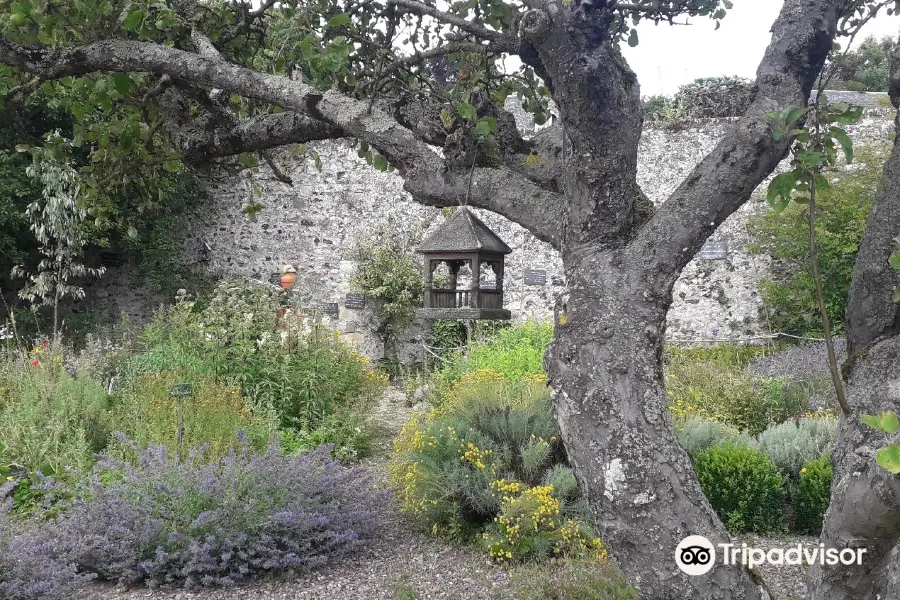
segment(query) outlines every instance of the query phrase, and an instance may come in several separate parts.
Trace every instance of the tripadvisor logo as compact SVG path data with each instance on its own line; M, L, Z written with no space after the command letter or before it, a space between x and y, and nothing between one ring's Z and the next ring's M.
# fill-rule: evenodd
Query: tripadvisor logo
M715 562L716 552L712 543L706 537L695 535L684 538L678 545L675 552L675 560L677 565L684 573L694 576L702 575L711 570Z
M722 564L727 566L742 565L752 568L762 565L808 565L817 564L829 566L844 565L861 565L866 548L846 548L839 550L835 548L825 548L824 544L807 548L801 544L787 548L774 548L767 550L749 547L745 543L738 547L732 543L717 545L721 553ZM717 554L716 548L706 537L694 535L685 538L677 546L675 552L675 561L680 570L689 575L696 576L705 574L713 568Z

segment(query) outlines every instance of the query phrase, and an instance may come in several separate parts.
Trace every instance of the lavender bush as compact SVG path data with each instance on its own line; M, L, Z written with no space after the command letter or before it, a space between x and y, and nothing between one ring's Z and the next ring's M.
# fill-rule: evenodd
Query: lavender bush
M241 452L233 452L216 465L200 461L204 449L195 449L181 462L160 446L136 452L136 460L130 464L106 458L98 462L83 498L75 501L60 519L14 538L6 547L0 546L0 569L6 568L23 591L51 585L47 580L59 574L28 569L11 555L15 552L42 555L63 565L72 578L90 576L130 584L144 582L151 586L176 584L188 587L231 585L264 574L287 574L313 569L356 550L374 532L377 514L385 496L372 492L369 475L358 469L348 469L332 459L326 446L295 457L281 456L274 444L263 454L252 453L245 444ZM14 598L51 598L47 594L31 595L23 592ZM5 590L0 583L0 598Z
M55 538L44 524L34 531L22 531L22 526L11 519L12 501L10 494L18 483L9 481L0 486L0 598L7 600L29 600L37 598L44 600L61 600L68 597L79 587L89 581L90 577L78 573L74 564L65 560L62 540Z

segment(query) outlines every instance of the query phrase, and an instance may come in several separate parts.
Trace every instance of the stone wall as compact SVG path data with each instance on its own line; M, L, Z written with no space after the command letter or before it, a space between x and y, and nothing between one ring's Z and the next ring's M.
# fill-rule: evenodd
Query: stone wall
M261 169L255 180L264 190L262 201L265 206L255 222L248 221L240 211L247 198L247 182L233 178L209 178L208 183L212 202L185 220L181 231L174 233L186 241L187 259L215 277L229 276L268 281L283 264L294 264L299 272L296 287L308 302L339 303L339 314L334 324L346 339L374 357L380 357L384 347L372 331L369 310L346 309L343 302L354 267L352 250L357 238L381 229L405 236L439 225L443 211L415 204L403 190L400 176L376 171L359 158L349 141L315 144L324 165L320 173L310 161L283 156L278 160L294 181L292 186L278 181L269 170ZM668 329L669 341L749 337L766 331L763 305L758 290L759 277L766 272L766 261L748 254L749 234L746 225L748 216L768 209L759 193L720 227L710 240L728 246L725 260L693 260L676 284ZM517 319L550 318L555 301L566 288L559 254L521 227L489 212L478 211L480 217L514 250L507 260L506 305ZM656 203L663 202L733 125L728 121L709 121L683 125L680 129L646 129L640 147L638 179L646 194ZM104 296L136 319L159 299L126 283L121 275L111 273L93 288L94 296ZM886 140L893 128L887 109L874 107L851 133L857 143ZM401 357L406 361L424 358L422 323L411 328L401 348ZM541 269L547 272L546 286L524 286L523 269Z

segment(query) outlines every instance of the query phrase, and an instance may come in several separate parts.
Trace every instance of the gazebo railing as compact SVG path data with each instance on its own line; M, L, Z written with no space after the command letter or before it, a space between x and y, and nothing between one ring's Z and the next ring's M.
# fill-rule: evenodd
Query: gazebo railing
M495 290L479 290L480 302L480 308L491 309L503 309L503 301L502 292Z
M472 297L471 290L450 290L432 289L430 293L430 306L433 308L468 308L472 307ZM472 308L503 309L503 303L502 292L495 290L480 290L478 306Z
M431 302L430 304L432 308L462 308L470 306L470 290L431 290Z

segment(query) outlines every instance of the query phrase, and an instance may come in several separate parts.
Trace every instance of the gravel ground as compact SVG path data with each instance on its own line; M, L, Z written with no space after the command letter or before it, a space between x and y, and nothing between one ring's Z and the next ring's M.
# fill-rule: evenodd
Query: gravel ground
M776 600L783 600L807 597L806 575L807 567L786 565L765 565L758 568L760 574L775 596ZM775 538L752 535L745 535L735 540L736 546L746 542L748 547L761 549L767 552L772 548L788 549L792 547L796 547L798 543L810 548L818 546L818 537L792 535Z
M76 596L75 600L228 600L508 600L515 598L507 571L487 559L486 554L475 548L461 548L416 531L393 506L382 520L380 530L371 546L339 563L288 581L260 581L245 586L188 592L181 590L116 589L113 584L93 583ZM793 599L805 593L802 567L769 566L761 568L761 574L778 600ZM373 418L388 432L397 430L408 418L411 411L402 392L391 390L373 412ZM800 542L811 545L817 544L816 538L800 537L768 538L744 536L735 542L764 549L787 548ZM383 458L376 458L365 465L375 471L377 486L387 486L387 473ZM386 436L377 447L382 457L390 446L390 437Z

